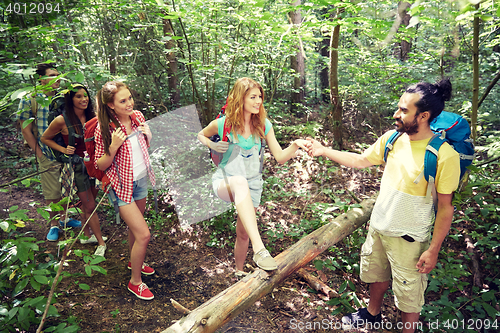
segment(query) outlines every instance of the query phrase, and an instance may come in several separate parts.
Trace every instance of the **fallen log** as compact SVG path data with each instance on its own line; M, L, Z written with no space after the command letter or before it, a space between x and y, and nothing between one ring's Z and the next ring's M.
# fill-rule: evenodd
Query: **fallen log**
M328 296L330 298L340 297L339 296L337 292L336 292L318 278L312 275L302 268L300 268L297 272L297 274L305 280L309 285L311 287L315 290L319 292L321 292Z
M305 265L321 253L340 241L369 220L376 196L376 195L361 202L361 208L354 208L303 238L282 253L275 257L278 267L276 271L268 272L258 269L227 289L212 298L180 319L173 325L166 329L162 333L176 333L213 332L235 317L271 291L289 276Z

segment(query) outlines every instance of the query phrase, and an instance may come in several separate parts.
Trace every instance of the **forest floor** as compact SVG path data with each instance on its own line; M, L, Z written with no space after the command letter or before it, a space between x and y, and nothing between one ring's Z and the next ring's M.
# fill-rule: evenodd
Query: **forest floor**
M83 259L71 254L65 271L82 274L77 278L64 278L57 288L55 305L62 317L76 316L80 322L81 332L161 332L183 316L171 304L171 298L192 310L235 283L233 255L232 246L210 247L206 245L213 239L212 230L201 222L181 230L175 218L151 223L151 240L147 249L146 262L157 271L153 276L143 276L143 280L150 288L156 297L151 301L143 301L132 295L126 288L131 274L127 267L129 256L126 225L114 223L109 206L99 210L102 232L108 237L105 261L99 265L108 271L106 275L96 272L90 277L85 274ZM330 332L339 327L341 314L334 316L330 314L335 307L326 304L329 298L313 290L295 273L289 277L279 286L221 328L216 332ZM277 255L296 241L285 233L282 238L269 239L266 232L276 220L285 225L298 224L306 206L312 202L309 198L297 196L274 196L259 207L259 221L264 244L271 244L272 256ZM27 210L31 220L24 229L33 231L33 236L42 242L41 246L54 255L59 255L57 243L45 241L48 225L35 210L34 205L43 201L39 186L11 186L9 193L0 193L0 212L14 205ZM268 155L266 161L266 177L273 175L289 181L288 187L291 192L310 185L310 179L315 163L311 157L302 156L288 162L288 167L281 167ZM333 190L349 189L362 199L370 196L379 189L380 173L363 173L354 169L341 167L329 182ZM358 297L364 301L368 300L367 285L359 281L359 276L330 270L318 271L311 262L306 268L336 290L346 278L355 284ZM372 144L374 135L379 135L392 126L386 123L385 128L374 130L367 140L356 131L346 133L346 149L360 149L358 143ZM25 157L31 154L14 135L7 132L0 139L6 148ZM385 320L393 323L400 321L392 297L386 297L383 311ZM33 167L28 163L20 162L13 168L0 170L2 183L16 178L20 169ZM93 253L95 246L77 243L73 249L83 249ZM160 202L160 212L172 212L174 208L170 204ZM79 288L78 282L90 285L90 290L86 291ZM246 263L253 266L252 252L250 248ZM225 240L235 236L227 233L218 235ZM313 201L329 200L318 195ZM327 259L327 251L316 258ZM151 207L146 215L151 222ZM49 318L47 326L57 319ZM61 234L60 240L68 235ZM349 202L349 194L344 199Z

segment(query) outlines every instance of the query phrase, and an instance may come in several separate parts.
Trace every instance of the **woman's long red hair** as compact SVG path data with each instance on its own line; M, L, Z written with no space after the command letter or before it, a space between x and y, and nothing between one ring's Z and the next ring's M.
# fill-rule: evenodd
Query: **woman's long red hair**
M261 85L252 79L244 77L237 80L231 90L227 99L227 106L225 111L226 119L231 128L234 137L238 137L235 134L244 130L244 100L251 89L258 88L262 96L262 101L264 101L264 91ZM264 107L263 103L260 104L259 114L251 114L252 134L257 135L261 138L265 137L264 129L267 113Z

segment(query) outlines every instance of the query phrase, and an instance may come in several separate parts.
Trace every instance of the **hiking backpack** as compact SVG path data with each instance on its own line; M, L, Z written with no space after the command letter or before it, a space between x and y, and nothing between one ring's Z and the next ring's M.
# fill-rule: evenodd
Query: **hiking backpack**
M95 167L94 160L95 162L95 130L98 124L98 119L97 116L84 123L84 139L86 151L85 153L84 162L87 172L89 176L97 179L102 182L102 188L106 194L109 189L110 181L105 172ZM116 223L118 224L120 220L119 215L119 209L117 200L112 200L110 199L114 207L116 219ZM138 120L135 110L130 117L132 121L138 126L140 125L139 118ZM157 192L154 188L155 211L158 212L157 199ZM110 121L109 125L112 129L116 129L116 125ZM148 140L145 135L146 143Z
M81 135L77 134L73 126L67 117L65 111L65 103L63 94L57 94L51 101L49 106L48 121L49 126L54 119L60 115L62 115L64 119L66 126L68 129L68 145L75 147L75 137L81 137ZM50 148L57 162L68 163L72 162L75 163L79 162L79 156L75 155L67 155L55 149ZM53 141L59 145L63 147L67 146L65 142L61 133L59 133L54 136Z
M414 183L417 184L423 176L428 183L426 198L428 203L430 201L431 193L435 191L435 179L437 171L437 162L438 152L443 143L446 142L460 155L460 180L465 175L468 166L472 164L475 154L473 141L470 137L471 132L470 127L466 119L459 115L451 112L442 111L440 115L433 120L430 124L431 130L435 133L428 143L426 149L424 157L424 171L415 179ZM385 145L384 158L384 162L387 162L388 153L392 150L395 142L402 134L396 131L390 137ZM435 195L434 200L436 205L437 198Z
M222 160L224 154L216 151L210 148L210 155L213 162L217 167ZM227 142L229 139L228 135L231 131L231 126L227 122L227 117L224 122L222 142ZM261 148L259 153L260 159L260 174L263 170L263 155L266 144L265 139L261 138ZM225 115L225 110L227 107L227 101L226 103L221 109L221 110L215 119L217 120ZM216 134L212 136L211 135L210 140L215 143L221 141L220 135ZM264 126L264 134L265 132L265 124Z
M210 148L210 155L213 162L217 167L223 159L223 153L220 153L215 151ZM229 134L230 130L230 126L226 126L226 121L224 124L222 141L227 143L228 139L227 134ZM227 106L227 101L226 104L222 107L220 112L218 114L215 119L216 120L224 116L225 114L225 110ZM220 135L216 134L212 136L211 135L210 140L215 143L221 141Z
M95 167L94 161L95 159L95 130L98 123L98 117L93 117L84 124L84 139L86 151L85 153L84 162L89 177L95 178L102 182L102 187L105 192L107 192L107 188L110 182L104 171L101 170ZM114 123L110 122L110 127L115 128Z
M89 176L97 179L102 182L103 189L106 193L106 190L110 182L104 171L101 170L95 167L94 161L95 159L95 130L98 124L98 120L97 116L87 121L84 125L84 139L86 151L84 162ZM138 126L140 125L135 112L130 116L133 122ZM112 129L116 129L116 125L112 122L110 122L109 125Z

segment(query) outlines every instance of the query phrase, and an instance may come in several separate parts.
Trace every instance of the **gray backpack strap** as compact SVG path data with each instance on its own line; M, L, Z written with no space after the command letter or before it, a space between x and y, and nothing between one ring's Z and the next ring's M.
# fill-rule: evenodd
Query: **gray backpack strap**
M260 166L259 173L262 174L263 170L264 157L264 153L266 145L266 140L262 138L261 139L261 146L259 154L260 162Z
M73 125L71 123L67 117L66 112L63 112L62 115L64 119L66 126L68 129L68 145L74 147L75 147L75 136L77 135Z

